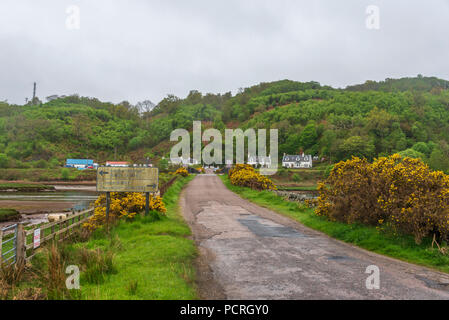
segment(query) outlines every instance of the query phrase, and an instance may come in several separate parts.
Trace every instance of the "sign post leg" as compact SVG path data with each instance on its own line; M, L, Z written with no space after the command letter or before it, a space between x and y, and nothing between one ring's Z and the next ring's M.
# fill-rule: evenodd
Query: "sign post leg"
M147 192L145 193L146 197L146 203L145 212L145 216L148 216L149 212L149 192Z
M109 218L110 202L110 192L106 192L106 220L107 230L109 233Z

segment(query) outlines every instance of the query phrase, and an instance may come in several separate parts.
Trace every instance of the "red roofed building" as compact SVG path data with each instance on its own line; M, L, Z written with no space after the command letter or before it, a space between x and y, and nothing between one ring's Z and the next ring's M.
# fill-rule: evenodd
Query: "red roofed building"
M128 162L118 161L107 161L106 164L107 167L129 167L129 163Z

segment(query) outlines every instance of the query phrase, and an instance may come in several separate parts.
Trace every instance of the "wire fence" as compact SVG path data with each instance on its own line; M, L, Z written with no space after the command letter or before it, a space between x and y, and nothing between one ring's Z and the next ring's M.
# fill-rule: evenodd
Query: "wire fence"
M7 263L12 264L16 263L17 257L17 242L18 224L14 224L0 229L0 263Z
M14 224L0 229L0 265L8 263L12 264L29 261L35 254L37 249L43 244L49 241L62 241L70 236L74 232L75 228L79 227L91 217L94 213L95 208L93 207L80 212L73 212L70 214L61 214L59 219L53 222L47 223L29 228L25 228L24 224L20 223ZM160 187L160 194L162 197L171 185L177 180L176 176Z

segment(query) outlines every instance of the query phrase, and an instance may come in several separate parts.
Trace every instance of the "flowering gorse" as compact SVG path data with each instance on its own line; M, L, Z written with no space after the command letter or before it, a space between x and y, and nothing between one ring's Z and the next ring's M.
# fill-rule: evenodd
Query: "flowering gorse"
M180 176L185 177L189 176L189 174L186 168L182 167L180 168L179 168L173 173L176 175L182 175Z
M317 200L316 214L326 216L335 221L342 221L348 223L359 222L371 225L392 227L394 231L413 235L418 244L425 237L435 235L441 240L449 240L449 176L439 171L433 171L419 159L404 157L397 154L388 157L382 157L370 163L365 159L354 157L350 160L336 164L329 176L324 182L319 184L318 188L320 195Z
M132 219L139 213L145 209L145 196L140 193L124 193L112 192L111 196L109 216L110 221L113 221L117 219ZM94 215L82 226L92 231L106 223L106 196L102 193L95 202L95 207ZM150 195L149 202L149 211L157 211L161 213L165 213L166 209L161 197Z
M229 171L229 177L232 184L239 186L243 186L258 190L276 190L276 187L271 180L255 171L255 170L252 166L244 164L238 164Z

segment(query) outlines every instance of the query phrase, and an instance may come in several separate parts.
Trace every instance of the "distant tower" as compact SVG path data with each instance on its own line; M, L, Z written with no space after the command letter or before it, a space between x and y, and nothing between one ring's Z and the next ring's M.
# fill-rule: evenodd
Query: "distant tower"
M33 94L32 103L34 104L36 96L36 82L34 82L33 87Z

